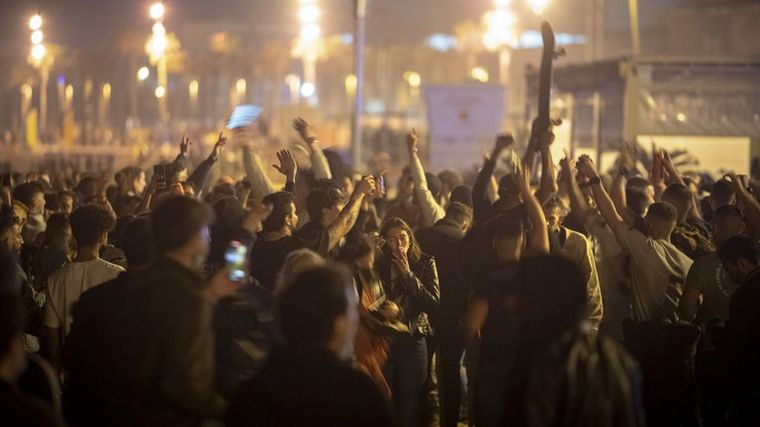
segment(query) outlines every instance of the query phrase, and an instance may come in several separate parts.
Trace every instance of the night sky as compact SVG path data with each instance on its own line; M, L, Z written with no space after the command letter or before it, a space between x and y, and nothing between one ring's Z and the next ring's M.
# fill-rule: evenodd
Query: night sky
M0 50L6 51L28 41L27 19L36 9L46 18L44 28L47 40L72 47L92 48L100 47L112 32L131 27L145 28L146 33L150 31L150 21L146 13L151 0L0 0ZM370 0L370 15L368 26L368 42L419 41L433 32L451 32L455 23L468 19L477 19L492 6L491 0ZM289 27L296 33L296 17L297 0L166 0L167 12L166 26L171 31L186 22L207 20L235 22L248 22L252 25L261 22ZM351 31L352 0L321 0L323 34ZM588 0L552 0L546 15L561 30L579 32L582 28L582 6ZM700 3L706 0L639 0L642 26L657 24L668 15L662 12L679 3ZM615 31L625 30L628 22L626 2L622 0L607 1L607 27Z

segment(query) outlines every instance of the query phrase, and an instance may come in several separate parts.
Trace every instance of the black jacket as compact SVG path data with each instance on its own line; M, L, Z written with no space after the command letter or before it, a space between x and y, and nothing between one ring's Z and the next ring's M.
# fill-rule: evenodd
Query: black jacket
M80 307L75 315L75 320L91 323L104 314L103 309L117 307L108 323L111 327L103 328L101 335L109 343L102 357L106 360L90 368L89 378L101 376L102 393L106 399L100 403L109 405L101 412L107 416L107 425L161 425L184 426L196 425L205 419L220 419L226 408L226 402L215 390L214 340L212 334L212 305L203 298L199 291L203 284L202 278L196 273L165 257L161 257L143 271L130 279L126 287L118 288L114 285L108 288L108 283L93 289L98 290L101 296L93 295L90 316L83 314L85 307ZM78 353L95 352L89 357L102 356L97 347L91 343ZM81 372L88 368L80 362L69 360L69 365Z
M22 393L14 386L5 382L0 379L0 425L7 427L56 427L63 426L63 424L54 413L52 409L43 401Z
M432 319L435 326L439 325L447 329L453 329L452 333L457 333L458 326L466 310L469 294L459 268L459 245L464 236L464 231L457 225L451 221L444 218L431 227L420 230L415 235L423 251L435 258L439 275L440 287L440 306L439 315Z
M728 354L733 378L733 385L737 394L757 394L760 390L760 269L752 274L732 295L730 301L729 342Z
M377 387L369 377L337 359L334 355L326 350L311 348L277 348L272 354L260 373L253 379L242 386L230 406L226 421L227 427L266 426L297 426L352 427L356 426L383 427L391 425L388 408Z
M433 335L433 329L429 320L429 316L436 316L440 301L440 290L436 263L434 258L423 253L415 263L410 260L411 275L402 277L397 277L395 282L392 278L393 264L388 255L384 253L378 260L377 266L387 297L397 303L402 311L401 321L406 323L412 333L419 335Z

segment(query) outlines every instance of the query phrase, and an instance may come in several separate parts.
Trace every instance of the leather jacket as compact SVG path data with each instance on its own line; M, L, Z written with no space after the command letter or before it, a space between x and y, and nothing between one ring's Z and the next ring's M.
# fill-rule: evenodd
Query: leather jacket
M378 261L377 266L387 297L398 305L401 310L400 320L406 324L413 335L429 336L434 334L428 315L435 315L438 309L440 301L440 291L438 274L434 257L422 253L420 259L415 262L410 261L410 275L400 276L394 270L393 263L387 254L382 254Z

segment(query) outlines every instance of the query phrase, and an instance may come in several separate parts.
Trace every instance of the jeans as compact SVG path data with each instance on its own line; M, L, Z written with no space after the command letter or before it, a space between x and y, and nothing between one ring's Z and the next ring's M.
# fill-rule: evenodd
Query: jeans
M391 402L400 427L415 427L420 425L420 414L421 398L424 394L428 368L427 347L425 337L404 335L395 336L391 341L389 358L384 368L384 374L391 391Z

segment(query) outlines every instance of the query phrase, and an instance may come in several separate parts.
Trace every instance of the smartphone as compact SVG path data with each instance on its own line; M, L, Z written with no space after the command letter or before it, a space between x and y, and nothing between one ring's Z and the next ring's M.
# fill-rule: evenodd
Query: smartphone
M229 129L234 129L247 127L253 124L262 112L262 108L258 106L249 104L245 104L243 105L239 105L235 107L227 123L226 127Z
M229 271L229 279L236 282L244 279L247 274L245 268L248 250L246 246L239 241L233 240L230 243L225 253L225 259L226 265Z
M378 178L378 186L380 190L380 194L384 195L386 194L386 190L385 186L384 177L385 176L381 175Z

